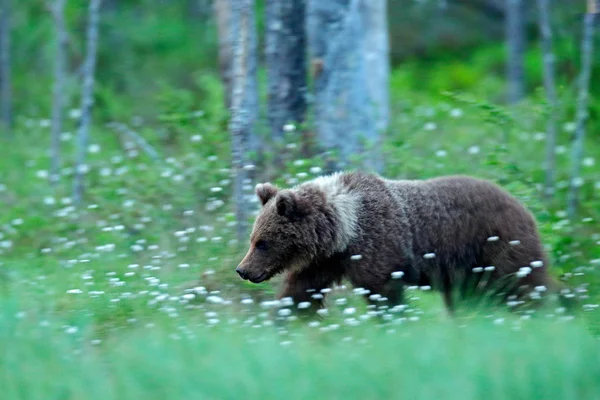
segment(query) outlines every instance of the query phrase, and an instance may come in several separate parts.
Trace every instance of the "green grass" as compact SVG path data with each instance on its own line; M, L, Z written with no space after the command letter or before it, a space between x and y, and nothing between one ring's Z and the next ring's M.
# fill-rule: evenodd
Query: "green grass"
M290 329L283 323L268 325L265 318L250 322L224 315L221 322L212 326L192 312L150 325L141 323L101 341L83 324L76 329L42 315L20 314L5 304L0 315L0 331L3 337L0 382L4 399L128 399L201 398L218 399L241 398L257 399L276 398L394 398L497 399L520 398L569 399L596 398L600 392L600 372L598 339L592 337L579 323L555 316L535 319L517 319L487 318L427 321L413 321L398 317L385 325L372 318L356 326L341 322L339 326L323 320L319 326L297 325Z
M220 82L210 67L214 27L182 25L176 10L165 5L163 19L147 14L117 58L101 74L91 136L84 208L76 209L70 202L75 142L72 135L63 135L61 181L55 188L48 184L50 130L44 116L49 108L47 85L31 85L29 75L17 71L16 91L31 94L21 97L14 139L0 143L0 379L1 399L272 398L511 398L576 399L600 397L599 349L600 305L600 152L596 103L592 103L585 148L579 215L573 220L566 219L566 195L571 163L572 87L559 90L566 111L560 117L556 196L548 205L542 201L545 117L543 97L535 92L516 108L504 109L490 102L504 89L499 46L478 50L470 61L424 65L414 61L394 70L391 83L392 122L384 144L387 178L419 178L464 173L494 180L514 194L534 213L551 260L551 272L575 290L580 310L572 320L553 303L531 314L508 313L501 309L464 309L455 320L448 319L438 293L410 290L408 308L400 313L371 309L347 287L335 290L327 301L328 314L306 320L274 313L268 302L273 299L278 281L255 285L240 280L234 270L246 249L234 240L229 138ZM258 178L287 186L321 175L322 159L300 157L294 138L282 153L285 165L282 170L260 169ZM160 160L154 160L103 123L112 119L129 124L157 150ZM108 26L133 18L134 12L106 20ZM67 119L65 131L76 132L76 120ZM463 92L462 97L442 93L447 89ZM50 28L47 22L36 31L39 36ZM208 29L200 44L195 42L202 29ZM134 75L129 64L141 65ZM535 65L535 52L527 61Z

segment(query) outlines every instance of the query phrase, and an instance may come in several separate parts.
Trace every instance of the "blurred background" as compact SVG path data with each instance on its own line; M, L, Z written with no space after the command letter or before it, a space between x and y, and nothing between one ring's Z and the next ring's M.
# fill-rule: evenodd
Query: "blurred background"
M240 280L234 269L245 252L258 203L253 192L256 183L269 181L286 188L335 170L361 168L395 179L420 179L449 174L469 174L498 182L534 212L552 264L551 271L579 301L583 331L599 334L600 218L600 54L598 50L598 1L587 0L0 0L0 296L5 314L1 327L22 336L6 360L23 360L1 385L16 400L29 388L29 399L65 389L74 398L191 396L199 390L211 398L237 397L223 387L206 382L225 382L229 364L242 365L233 379L248 397L274 396L250 379L257 364L265 381L288 362L301 370L321 358L331 342L356 343L363 332L368 343L380 341L365 325L370 311L344 286L333 291L329 317L307 324L282 313L275 320L301 326L275 329L266 316L279 281L255 285ZM409 315L391 316L374 330L382 332L394 323L413 323L399 349L424 373L430 371L426 358L437 359L449 369L426 381L451 396L480 398L491 381L477 380L484 355L466 347L457 337L428 336L423 320L438 325L444 312L438 294L422 291L410 296ZM509 359L527 353L533 369L537 358L550 357L545 364L559 362L532 344L536 330L515 348L479 343L500 360L488 368L506 368L507 378L495 387L499 399L519 393L540 398L582 398L596 392L599 373L590 358L596 355L597 342L575 349L552 342L563 357L574 356L557 378L551 372L531 376L535 385L524 384ZM240 325L230 333L257 343L301 343L306 352L316 339L323 347L315 360L297 354L277 361L255 350L228 353L228 343L212 331ZM414 371L384 359L374 371L348 361L349 352L335 346L332 363L349 375L371 373L380 397L389 398L387 372L404 379ZM84 383L101 368L91 359L89 368L74 371L54 349L86 355L85 346L100 347L109 344L99 357L108 357L116 369L104 372L114 380L88 387ZM138 358L150 366L167 362L171 371L155 375L151 368L121 382L118 371L130 371ZM196 354L191 366L210 369L200 390L184 367L187 350ZM482 385L474 387L451 374L458 354L465 354L464 372ZM488 315L483 320L518 330L527 318ZM329 374L330 382L316 387L334 397L338 375L324 366L311 377ZM47 380L32 381L25 376L33 364L48 367ZM302 384L287 375L277 378L279 394ZM40 337L51 337L42 355L31 349ZM369 396L371 388L359 384L344 394ZM144 348L134 337L154 338L159 350ZM247 336L249 327L275 331L274 336ZM451 357L434 346L440 339L458 351ZM173 335L189 340L181 348L163 343ZM510 339L496 336L484 326L479 339L488 334L509 347ZM542 319L559 320L564 310L551 310ZM66 375L73 377L60 389L51 380ZM414 388L410 398L428 397L431 392ZM375 346L374 353L383 358L387 348ZM179 380L169 386L172 371L179 371ZM142 382L157 381L153 394ZM317 394L298 390L298 399ZM416 351L432 347L425 359ZM555 328L546 328L548 346ZM589 344L575 332L571 339ZM382 346L393 346L390 339L381 339ZM355 350L366 357L370 350Z

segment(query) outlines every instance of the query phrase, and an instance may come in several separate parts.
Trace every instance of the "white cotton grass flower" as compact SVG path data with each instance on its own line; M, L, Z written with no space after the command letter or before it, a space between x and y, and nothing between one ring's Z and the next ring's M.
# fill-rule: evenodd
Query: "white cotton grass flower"
M450 112L450 116L454 118L458 118L462 116L463 115L463 111L461 109L457 108L453 108Z
M495 270L495 266L488 266L484 268L484 271L489 272L491 272Z
M585 182L583 178L581 177L574 177L571 182L573 186L578 188L582 186L583 186L584 182Z
M424 125L423 129L427 131L433 131L437 129L437 124L434 122L428 122Z
M512 240L508 242L510 243L509 244L513 246L518 245L521 243L520 240Z
M537 261L533 261L530 263L531 267L535 268L539 268L543 266L543 261L539 260L535 260Z
M293 306L294 303L292 297L285 297L281 299L280 302L283 307L289 307Z
M351 315L356 313L356 308L352 307L347 307L349 308L344 309L343 314L346 315Z
M393 279L400 279L404 276L404 272L402 271L395 271L391 273L392 280Z
M82 114L82 110L80 109L72 109L70 110L69 111L69 118L73 119L77 119L81 118Z
M531 273L532 269L533 268L529 267L525 266L527 267L521 267L518 272L517 270L516 276L520 278L526 277L527 276Z
M322 308L317 310L317 314L319 314L321 316L326 316L330 313L329 312L327 308Z
M428 259L432 259L436 257L435 253L429 252L431 253L425 253L423 256L423 258Z
M306 309L310 308L311 304L310 302L306 301L302 302L299 302L297 306L298 309Z
M565 132L573 132L576 130L577 126L576 122L570 121L572 122L566 122L563 126L563 130L564 128Z
M355 255L353 255L351 256L351 260L355 261L360 260L361 260L363 256L359 254Z
M209 296L207 296L206 300L211 303L216 304L222 304L224 301L221 297L213 295Z
M479 154L480 152L480 147L475 145L474 146L470 146L467 151L468 151L469 154L474 155Z
M65 328L65 333L70 334L74 334L78 332L78 328L74 326L69 326Z

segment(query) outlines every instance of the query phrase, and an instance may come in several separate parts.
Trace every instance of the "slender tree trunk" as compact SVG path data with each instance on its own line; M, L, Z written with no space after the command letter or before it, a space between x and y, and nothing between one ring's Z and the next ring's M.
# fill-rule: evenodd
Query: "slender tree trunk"
M64 14L66 0L55 0L51 7L52 14L54 19L56 47L55 52L54 79L52 117L51 148L51 170L50 179L51 183L56 183L60 178L60 136L63 124L64 98L64 84L66 72L66 56L67 38Z
M96 52L98 37L98 31L99 9L101 0L90 0L89 7L86 56L83 70L82 101L81 109L82 113L78 135L77 146L77 153L75 177L73 192L74 202L79 205L82 199L84 187L84 176L88 169L85 163L87 150L92 108L94 100L94 88L96 56Z
M233 56L233 35L231 34L232 28L232 0L215 0L213 5L215 17L217 23L218 39L219 71L224 87L224 92L226 107L231 108L231 68Z
M11 7L10 0L0 0L0 122L9 133L12 127L12 98L10 46L11 48Z
M557 122L557 98L555 80L554 56L552 40L552 30L550 21L549 0L537 0L538 11L539 15L539 25L541 36L541 42L543 61L543 68L544 84L547 97L549 115L548 115L546 131L546 166L545 195L547 200L553 198L556 164Z
M232 103L233 77L233 63L234 47L241 29L240 15L235 13L234 9L238 0L215 0L214 7L217 22L219 39L219 60L221 75L225 88L226 105L229 109ZM248 128L244 133L244 140L247 150L260 154L263 144L255 129L255 124L259 108L257 66L257 39L254 6L252 5L248 11L248 50L245 55L246 76L243 101L243 108L248 112L249 124Z
M508 47L507 73L508 87L508 102L515 103L521 100L524 95L524 68L523 61L525 46L525 39L523 11L523 4L521 0L506 0L506 21L505 25L506 31L506 39Z
M306 99L307 85L305 45L306 47L305 22L306 0L271 0L266 2L266 59L268 78L268 115L272 139L279 140L283 137L283 127L287 124L301 124L304 120L306 109Z
M244 197L244 188L246 156L244 141L248 131L252 129L252 122L255 116L252 109L247 109L246 94L248 87L247 80L253 79L248 68L248 52L253 51L250 39L254 4L254 0L234 0L232 12L239 23L236 31L239 38L234 45L232 84L231 107L231 116L229 127L232 143L232 164L234 176L234 201L236 210L237 234L238 243L243 242L247 232L247 219L246 201Z
M583 155L583 146L585 134L585 124L587 120L588 114L589 80L590 81L593 47L594 25L595 15L597 11L594 0L588 0L588 11L584 17L583 30L583 36L581 46L581 70L578 85L578 92L576 116L576 129L572 153L572 167L567 209L570 219L575 216L578 203L578 190L581 182L580 171L581 162Z
M366 72L367 79L366 80L368 95L373 104L369 106L373 109L372 114L376 124L375 128L379 136L383 135L387 129L389 124L389 87L390 65L390 49L388 33L387 14L387 0L363 0L361 4L361 13L363 16L365 36L365 59L367 71ZM377 153L381 152L378 148Z
M363 157L363 164L368 168L380 170L382 166L382 158L377 150L380 134L374 105L377 100L372 98L372 92L369 87L370 71L365 55L369 53L366 39L371 33L366 30L373 29L364 18L362 4L367 0L309 0L307 18L308 38L314 83L314 122L320 144L327 153L327 170L347 168L355 157L359 155Z

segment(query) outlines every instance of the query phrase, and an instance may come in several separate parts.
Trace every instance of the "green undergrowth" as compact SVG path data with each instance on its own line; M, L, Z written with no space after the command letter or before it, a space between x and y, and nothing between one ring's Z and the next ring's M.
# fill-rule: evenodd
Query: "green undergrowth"
M599 343L578 323L564 318L520 320L488 318L424 321L405 320L388 324L371 321L359 326L323 322L319 325L289 328L284 325L244 324L242 320L229 319L211 327L190 315L144 324L102 340L92 334L85 323L76 328L46 315L22 312L13 304L4 303L0 313L1 357L0 385L5 400L62 398L77 399L153 399L176 398L182 399L285 398L394 398L497 399L520 398L569 399L595 398L600 389Z

